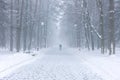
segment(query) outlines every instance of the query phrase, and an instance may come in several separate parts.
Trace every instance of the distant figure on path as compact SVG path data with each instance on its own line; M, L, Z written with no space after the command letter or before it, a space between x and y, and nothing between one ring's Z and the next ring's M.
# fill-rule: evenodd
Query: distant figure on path
M61 52L62 49L62 45L60 43L59 45L59 49Z

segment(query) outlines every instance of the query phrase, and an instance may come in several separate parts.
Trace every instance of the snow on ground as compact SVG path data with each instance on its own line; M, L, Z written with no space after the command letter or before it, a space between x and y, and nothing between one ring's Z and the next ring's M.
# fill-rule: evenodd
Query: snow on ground
M20 66L18 70L18 67L16 70L12 71L12 73L4 77L0 78L0 80L120 80L119 74L120 72L119 70L120 64L119 54L117 55L111 56L105 55L101 55L99 51L97 50L88 52L87 50L83 50L79 51L75 49L65 48L61 51L56 47L54 48L50 48L46 50L43 50L44 55L39 53L36 54L38 54L34 61L30 62L28 63L30 64ZM21 59L19 58L21 57L17 58L17 55L15 59ZM30 57L26 54L24 54L25 56ZM119 53L119 49L118 51L117 49L117 53ZM22 55L17 54L20 56Z
M104 54L101 54L99 50L92 51L82 50L80 53L79 51L76 53L79 53L81 59L81 57L82 57L84 61L85 64L91 68L91 69L99 74L104 77L105 80L120 80L120 49L117 49L116 51L116 55L111 55L111 56L107 54L103 55Z
M0 78L1 78L8 75L14 71L22 66L34 61L36 59L33 55L32 57L33 53L31 54L21 53L17 53L13 52L14 53L10 52L9 52L5 50L4 51L0 51Z
M18 70L17 70L13 73L10 75L3 78L3 80L105 80L100 76L94 72L89 68L85 65L84 64L82 59L83 58L79 59L78 55L74 54L70 49L65 48L64 50L60 51L56 48L52 48L54 49L50 49L46 50L44 56L41 58L36 58L38 59L30 64L26 65L22 67ZM39 56L41 56L40 54Z

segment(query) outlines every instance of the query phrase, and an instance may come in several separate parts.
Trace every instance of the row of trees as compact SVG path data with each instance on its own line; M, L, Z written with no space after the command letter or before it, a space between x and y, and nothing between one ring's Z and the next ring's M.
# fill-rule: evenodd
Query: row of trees
M68 6L67 7L66 12L64 16L65 18L63 20L62 25L67 27L63 28L64 31L63 31L66 36L68 36L67 39L69 41L68 44L73 47L77 47L81 49L83 47L89 48L87 49L90 50L94 50L96 48L101 49L101 53L105 53L105 51L109 50L109 54L115 54L115 46L119 46L114 44L119 43L118 38L119 37L115 37L120 35L119 32L119 21L118 23L119 17L118 19L119 13L119 1L115 0L106 0L108 1L98 0L93 1L85 0L69 0L72 2L70 3L66 2ZM117 17L114 16L116 15Z
M118 0L104 0L106 1L100 0L71 0L67 1L61 0L62 1L56 0L6 0L0 0L0 47L5 48L9 48L11 52L15 49L18 53L21 50L25 51L29 51L33 49L39 50L41 48L50 46L51 42L54 42L56 39L55 35L57 30L61 27L61 35L69 46L74 47L76 47L80 49L83 48L88 48L88 50L93 50L96 48L101 49L101 53L104 53L109 50L109 54L115 54L115 47L120 45L116 45L116 43L120 43L120 28L119 30L120 24L119 26L120 16L119 12L120 10L120 1Z
M49 9L49 0L16 0L0 0L0 47L3 48L9 48L10 50L11 51L16 50L18 53L21 50L26 51L30 51L31 49L35 49L39 50L40 48L47 47L47 40L48 28L47 30L48 24L48 19L47 19L49 15L48 13Z

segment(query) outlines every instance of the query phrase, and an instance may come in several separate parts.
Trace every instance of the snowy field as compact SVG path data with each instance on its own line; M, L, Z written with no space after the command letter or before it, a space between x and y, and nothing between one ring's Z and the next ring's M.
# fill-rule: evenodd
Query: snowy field
M17 54L11 55L9 54L7 59L6 55L0 55L3 56L5 58L6 56L6 60L3 59L0 63L1 66L0 65L0 69L1 71L3 67L9 69L8 68L12 69L10 68L12 67L4 67L5 66L7 65L1 64L1 62L2 62L6 61L6 64L8 59L9 60L11 60L7 66L13 65L17 63L17 64L20 63L23 65L18 65L18 68L14 67L12 71L8 74L5 76L0 78L0 80L118 80L120 79L119 75L120 71L119 70L120 64L120 60L118 56L110 56L104 55L106 56L100 55L96 49L96 51L87 53L87 51L86 50L82 50L80 53L78 50L74 49L64 48L64 50L60 51L56 48L51 48L38 53L37 51L38 56L32 56L29 54ZM4 75L2 74L4 73L0 72L0 75ZM5 70L6 72L10 70ZM27 63L23 62L26 61L27 61ZM44 55L42 54L40 53L44 53ZM23 64L21 63L22 61L23 63ZM12 60L11 58L12 55ZM97 54L94 54L95 53ZM15 68L17 69L14 69Z

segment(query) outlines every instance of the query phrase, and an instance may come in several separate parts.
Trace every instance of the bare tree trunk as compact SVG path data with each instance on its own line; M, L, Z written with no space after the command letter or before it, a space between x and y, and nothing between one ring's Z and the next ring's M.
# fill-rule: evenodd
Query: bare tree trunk
M45 44L44 47L47 48L47 33L48 25L48 21L49 13L50 1L48 0L47 5L47 14L45 20L46 24L44 28L44 40Z
M104 55L105 44L104 43L104 24L103 26L104 22L104 18L102 17L104 17L103 10L102 0L97 0L97 5L100 13L99 16L100 16L99 19L100 17L99 23L100 21L100 26L101 32L100 30L101 38L102 38L101 41L101 51Z
M28 33L27 29L28 29L26 25L26 27L22 29L24 29L23 32L24 30L23 35L24 33L23 38L23 51L26 51L27 43L27 31Z
M37 50L39 50L40 46L40 28L41 24L39 23L38 23L37 27L38 25L37 32ZM37 9L39 8L38 13L37 11L38 19L37 17L38 21L37 22L40 22L42 20L40 19L41 17L42 16L38 15L40 13L41 5L41 0L39 0L38 3L39 3L39 7Z
M109 54L112 55L110 54L115 54L115 37L114 24L114 0L109 0L109 30L110 28L109 33Z
M93 51L94 50L94 36L93 36L93 31L92 31L92 28L90 27L91 28L91 31L90 31L91 34L90 35L91 35L91 46ZM90 25L91 26L91 25Z
M87 11L87 4L85 0L83 0L83 11L84 9L83 14L83 20L84 28L85 32L86 44L88 48L88 50L90 50L89 39L89 35L87 22L86 17L87 19L86 15Z
M28 7L28 0L26 0L26 4L25 11L26 9L25 14L25 25L27 26L24 26L23 31L23 51L26 51L27 45L27 41L28 29L28 10L29 12Z
M20 23L18 27L17 26L17 30L16 43L16 49L18 53L20 51L21 41L20 43L21 39L21 34L22 24L23 12L23 7L24 1L22 0L21 7L20 19Z
M13 51L13 0L11 0L11 21L10 34L10 51Z

